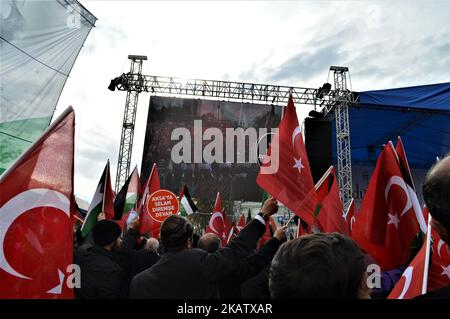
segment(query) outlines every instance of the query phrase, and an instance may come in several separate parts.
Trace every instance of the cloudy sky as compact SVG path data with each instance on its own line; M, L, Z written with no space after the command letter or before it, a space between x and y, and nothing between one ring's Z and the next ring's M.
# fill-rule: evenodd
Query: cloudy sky
M75 106L77 120L76 143L75 192L81 198L90 201L106 161L110 158L113 181L115 176L125 98L125 92L111 92L107 88L111 79L129 70L128 54L148 55L142 71L146 74L187 78L239 81L317 88L327 81L329 65L349 66L353 91L359 91L445 82L450 80L450 1L222 1L85 1L80 2L99 19L91 32L76 62L59 101L55 117L69 105ZM132 163L140 168L149 98L149 94L141 94L138 107ZM309 106L297 105L300 118L309 111Z

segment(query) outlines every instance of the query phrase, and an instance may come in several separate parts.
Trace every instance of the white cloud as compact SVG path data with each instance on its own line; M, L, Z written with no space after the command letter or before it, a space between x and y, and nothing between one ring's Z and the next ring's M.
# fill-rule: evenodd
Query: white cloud
M75 64L59 102L56 116L69 104L75 106L77 121L76 192L81 198L90 200L106 160L110 158L113 181L115 176L125 96L125 92L112 92L106 89L110 80L129 69L128 54L146 54L150 60L144 62L144 74L238 81L273 82L274 71L279 71L278 84L317 87L327 80L329 65L349 65L354 90L378 89L397 86L417 85L448 80L450 27L448 21L449 3L445 1L424 2L346 1L291 1L283 2L231 1L227 2L185 1L82 1L83 5L98 18L97 27L92 30ZM149 96L142 93L139 101L132 162L132 167L141 162ZM304 107L298 114L303 117L310 107ZM283 79L282 67L290 76Z

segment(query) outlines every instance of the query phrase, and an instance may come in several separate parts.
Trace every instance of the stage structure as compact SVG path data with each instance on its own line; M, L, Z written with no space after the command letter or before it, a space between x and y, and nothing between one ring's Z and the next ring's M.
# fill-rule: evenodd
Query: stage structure
M331 89L331 85L327 83L319 88L308 88L237 82L209 80L189 79L185 80L172 77L155 76L142 74L142 62L147 60L147 56L129 55L128 57L131 61L130 71L112 80L109 89L113 91L116 89L127 92L116 177L115 190L119 191L129 174L133 142L136 110L139 94L145 92L154 95L177 97L197 97L222 99L233 102L249 102L259 104L272 105L285 107L291 92L296 105L314 105L315 109L320 108L323 116L332 117L334 112L337 130L336 131L338 156L338 180L345 209L350 202L352 191L350 137L348 118L348 105L357 103L358 97L347 89L347 78L348 68L332 66L330 70L334 75L334 90Z

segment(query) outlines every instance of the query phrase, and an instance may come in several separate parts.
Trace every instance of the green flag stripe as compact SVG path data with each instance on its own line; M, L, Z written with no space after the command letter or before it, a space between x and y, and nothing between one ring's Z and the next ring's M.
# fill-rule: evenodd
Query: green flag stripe
M184 196L183 196L181 200L182 208L184 208L186 214L189 215L193 214L193 212L192 208L189 203L188 199Z
M90 232L93 228L97 222L97 218L100 213L101 213L102 209L102 202L100 202L99 204L92 209L86 217L82 226L81 232L83 237L86 237Z

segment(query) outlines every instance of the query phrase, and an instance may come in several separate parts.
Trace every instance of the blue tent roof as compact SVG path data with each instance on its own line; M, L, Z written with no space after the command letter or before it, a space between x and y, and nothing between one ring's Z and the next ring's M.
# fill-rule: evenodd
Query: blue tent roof
M429 168L435 161L437 156L441 157L450 152L450 83L444 83L393 89L359 92L359 105L349 107L350 131L352 155L352 163L375 163L383 144L390 140L396 142L397 136L401 136L407 153L409 163L413 167ZM336 159L336 144L334 140L333 147L333 155Z

